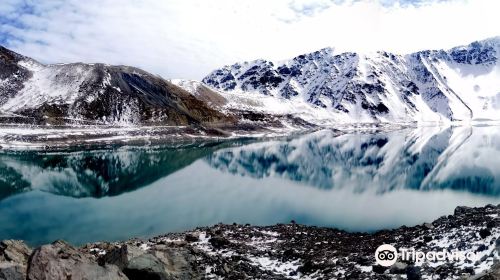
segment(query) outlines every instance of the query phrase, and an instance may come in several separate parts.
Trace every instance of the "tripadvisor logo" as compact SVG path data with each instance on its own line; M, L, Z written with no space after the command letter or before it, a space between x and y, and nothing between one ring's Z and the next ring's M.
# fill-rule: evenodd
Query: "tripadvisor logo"
M391 266L397 262L398 256L397 250L394 246L385 244L378 247L375 253L375 257L377 264L381 265L386 267Z
M392 266L398 260L398 256L402 261L412 261L416 263L421 263L425 261L463 261L468 260L473 262L477 260L477 255L473 252L451 251L447 251L445 248L441 251L431 251L427 252L417 251L413 248L400 248L398 254L398 250L392 245L385 244L380 246L376 249L375 255L376 264L386 267Z

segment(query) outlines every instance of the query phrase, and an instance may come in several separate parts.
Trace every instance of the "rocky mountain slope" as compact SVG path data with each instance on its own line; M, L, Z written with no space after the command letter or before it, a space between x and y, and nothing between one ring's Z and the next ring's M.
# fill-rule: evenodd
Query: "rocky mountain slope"
M161 78L136 68L123 66L112 66L101 64L85 64L81 63L45 65L4 48L0 46L0 114L3 122L9 122L39 124L74 124L151 125L197 125L214 126L233 123L233 119L213 109L205 103L197 99L191 94Z
M360 53L337 53L332 47L299 56L287 61L276 63L265 60L258 60L230 65L214 71L203 79L204 83L214 88L228 93L269 96L296 103L312 105L322 114L329 114L329 118L343 122L365 122L382 121L393 122L479 120L492 119L497 120L500 107L500 67L498 61L500 54L500 36L447 50L425 51L404 55L381 52L364 54ZM309 112L299 112L308 116ZM316 119L324 118L318 115Z

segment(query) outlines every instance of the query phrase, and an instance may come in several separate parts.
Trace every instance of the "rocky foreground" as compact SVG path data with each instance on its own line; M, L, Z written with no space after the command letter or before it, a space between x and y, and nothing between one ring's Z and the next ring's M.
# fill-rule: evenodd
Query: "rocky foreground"
M218 225L182 233L164 235L146 240L133 239L125 242L107 243L93 243L77 248L60 240L33 250L21 241L5 240L0 243L0 279L293 279L479 279L483 280L500 279L500 206L489 205L481 208L458 207L453 215L444 216L431 223L416 226L380 231L372 234L360 233L349 233L341 230L300 225L294 223L263 227L244 225ZM423 252L449 250L476 253L477 261L439 262L430 261L421 263L399 262L388 268L376 265L374 253L380 244L391 244L398 248L414 248Z

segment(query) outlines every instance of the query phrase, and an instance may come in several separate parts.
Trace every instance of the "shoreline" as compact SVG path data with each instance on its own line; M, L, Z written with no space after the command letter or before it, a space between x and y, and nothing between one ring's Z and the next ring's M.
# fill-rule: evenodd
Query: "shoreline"
M59 241L33 249L29 248L21 241L1 241L0 246L0 275L11 275L11 279L58 279L65 277L95 279L306 279L404 279L437 279L496 279L500 274L500 206L487 205L479 208L457 207L453 215L443 216L430 223L409 227L404 226L391 230L383 230L372 233L351 233L336 229L301 225L293 223L269 226L233 225L220 224L209 227L203 227L181 233L172 233L144 240L136 239L120 242L97 242L75 247L63 241ZM477 256L477 261L440 262L428 261L417 263L409 261L399 261L391 267L383 267L375 263L375 249L382 244L390 244L398 248L413 248L424 251L458 250L462 252L474 252Z

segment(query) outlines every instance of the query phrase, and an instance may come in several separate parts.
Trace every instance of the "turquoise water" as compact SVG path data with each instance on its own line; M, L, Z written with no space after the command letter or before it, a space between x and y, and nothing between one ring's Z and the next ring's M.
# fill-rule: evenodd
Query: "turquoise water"
M16 151L0 150L0 239L22 239L36 245L62 239L78 244L95 241L120 240L136 237L146 237L220 223L245 223L264 225L294 221L311 225L336 227L351 231L368 231L422 223L451 213L457 205L475 206L500 203L500 127L460 127L450 128L426 127L393 131L356 132L344 134L329 130L288 138L257 142L206 142L174 148L170 146L139 146L56 151Z

